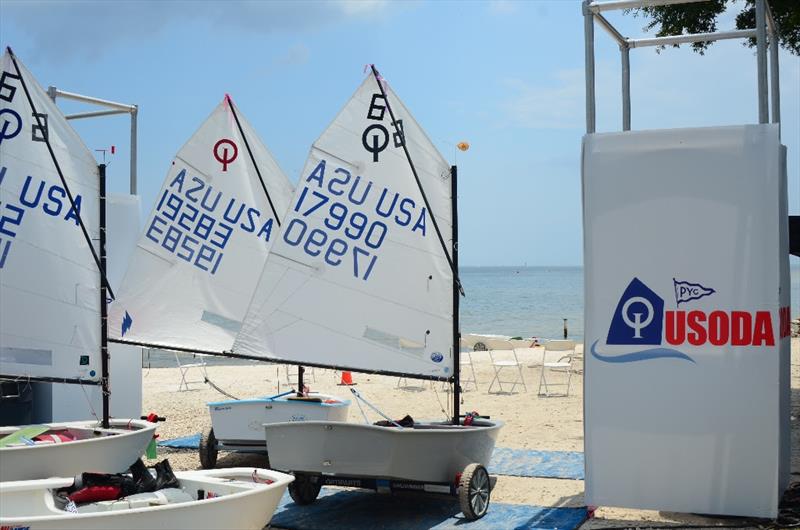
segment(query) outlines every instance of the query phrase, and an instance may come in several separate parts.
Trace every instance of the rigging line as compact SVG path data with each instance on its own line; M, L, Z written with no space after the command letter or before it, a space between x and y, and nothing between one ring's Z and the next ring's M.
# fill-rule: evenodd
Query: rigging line
M241 124L233 102L229 95L225 96L236 122L238 128L243 140L258 177L268 201L273 214L273 216L279 228L281 225L281 221L277 213L272 200L262 176Z
M380 76L374 64L370 66L375 79L383 97L393 125L397 134L403 140L401 144L412 172L428 211L433 212L416 170L415 166L408 150L407 143L404 134L399 128L387 94L380 80ZM463 291L458 272L455 267L437 222L435 214L432 213L431 220L434 226L436 233L456 282L462 295Z
M106 273L100 263L100 259L95 251L91 238L83 222L82 216L76 206L74 198L68 186L61 168L49 140L49 134L40 120L40 116L36 109L26 83L17 62L16 57L10 47L7 47L19 79L35 119L38 127L44 132L43 137L52 161L60 178L62 184L70 201L70 206L77 216L82 232L91 252L95 262L100 272L102 282L107 286L108 294L115 300L115 296L106 276Z
M83 384L79 384L82 391L87 404L88 404L90 411L92 415L97 422L101 421L97 414L89 397L85 389Z

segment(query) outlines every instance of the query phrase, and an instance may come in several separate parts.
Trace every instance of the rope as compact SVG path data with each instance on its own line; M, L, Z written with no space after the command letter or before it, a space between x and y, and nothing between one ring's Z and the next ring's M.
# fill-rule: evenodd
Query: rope
M218 386L214 383L206 376L204 378L204 382L210 386L215 390L225 396L231 399L235 400L239 400L241 399L225 391Z

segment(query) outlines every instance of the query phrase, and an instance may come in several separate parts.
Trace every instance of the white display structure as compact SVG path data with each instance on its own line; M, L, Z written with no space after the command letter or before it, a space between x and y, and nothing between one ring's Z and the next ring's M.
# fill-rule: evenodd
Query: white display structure
M789 479L789 324L788 229L785 151L780 145L777 124L590 134L584 137L582 165L584 212L585 292L585 409L586 504L688 512L776 518L778 503Z
M140 227L140 198L134 195L120 194L109 194L107 201L107 240L108 267L107 276L113 290L117 291L138 239ZM134 346L110 343L109 347L110 357L110 387L111 391L110 404L111 417L137 418L141 415L142 399L142 348ZM101 387L94 385L66 385L52 384L52 421L73 421L91 419L96 415L101 418L102 404Z

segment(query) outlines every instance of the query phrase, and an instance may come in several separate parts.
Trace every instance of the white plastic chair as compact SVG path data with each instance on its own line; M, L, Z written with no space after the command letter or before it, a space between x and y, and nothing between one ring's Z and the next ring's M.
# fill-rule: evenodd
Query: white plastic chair
M191 355L197 362L187 363L182 363L178 352L174 352L176 361L180 374L180 383L179 381L178 391L186 391L190 390L189 385L193 383L205 383L207 376L207 364L205 360L206 355L197 353ZM199 370L203 376L203 380L191 380L187 379L188 372L194 368Z
M509 340L493 339L487 339L482 342L486 347L488 351L494 371L494 377L488 389L488 393L492 393L492 389L496 383L500 389L497 393L513 393L517 385L521 385L527 393L527 389L522 371L522 367L517 357L513 344ZM514 379L509 379L503 380L501 376L504 370L516 373ZM511 384L511 390L506 392L503 388L503 384Z
M555 397L567 397L569 394L572 371L572 361L575 354L576 342L571 340L551 340L544 344L540 382L538 392L538 396ZM546 373L549 369L550 372L558 372L567 374L567 379L566 383L548 383ZM561 358L554 362L547 362L547 356L548 352L562 352ZM550 393L550 387L566 387L566 391L562 393ZM544 386L544 392L541 391Z

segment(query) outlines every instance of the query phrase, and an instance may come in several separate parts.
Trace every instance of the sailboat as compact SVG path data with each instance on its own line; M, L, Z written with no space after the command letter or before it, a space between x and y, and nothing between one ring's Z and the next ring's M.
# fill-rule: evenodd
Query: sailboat
M76 476L84 472L105 473L125 472L144 452L153 439L155 423L110 418L107 336L107 302L112 295L105 273L105 165L98 165L59 111L9 48L3 58L0 80L0 114L6 120L0 138L0 188L2 213L0 220L0 282L2 286L0 330L3 379L101 386L103 390L103 420L17 427L1 431L8 434L0 439L0 528L52 529L177 528L261 528L267 524L292 477L282 473L254 468L176 473L177 486L111 500L82 503L65 502L60 490L74 485ZM99 239L97 251L91 242Z
M156 424L136 419L111 419L109 415L109 378L105 318L108 284L105 275L105 165L99 165L57 107L9 47L3 56L0 74L0 114L3 124L0 134L0 379L26 385L32 382L101 386L103 393L102 419L0 428L0 481L71 476L88 469L100 472L122 472L141 456L153 438Z
M118 343L224 357L254 358L230 353L263 267L294 193L293 187L275 160L230 96L226 95L174 157L110 311L110 340ZM214 468L218 450L266 451L261 425L266 422L308 419L345 419L350 401L325 394L314 394L312 398L284 395L220 401L208 403L213 427L203 436L200 455L203 468Z
M271 466L294 472L295 481L288 489L298 504L313 503L322 485L356 486L382 490L409 489L458 494L465 517L475 520L487 512L491 487L486 467L503 422L459 413L459 295L456 192L457 169L447 163L394 92L373 67L368 76L311 149L290 209L269 255L233 351L238 354L266 357L285 362L380 374L448 381L453 384L452 418L441 422L416 422L411 425L391 421L385 426L328 421L288 422L264 425Z

